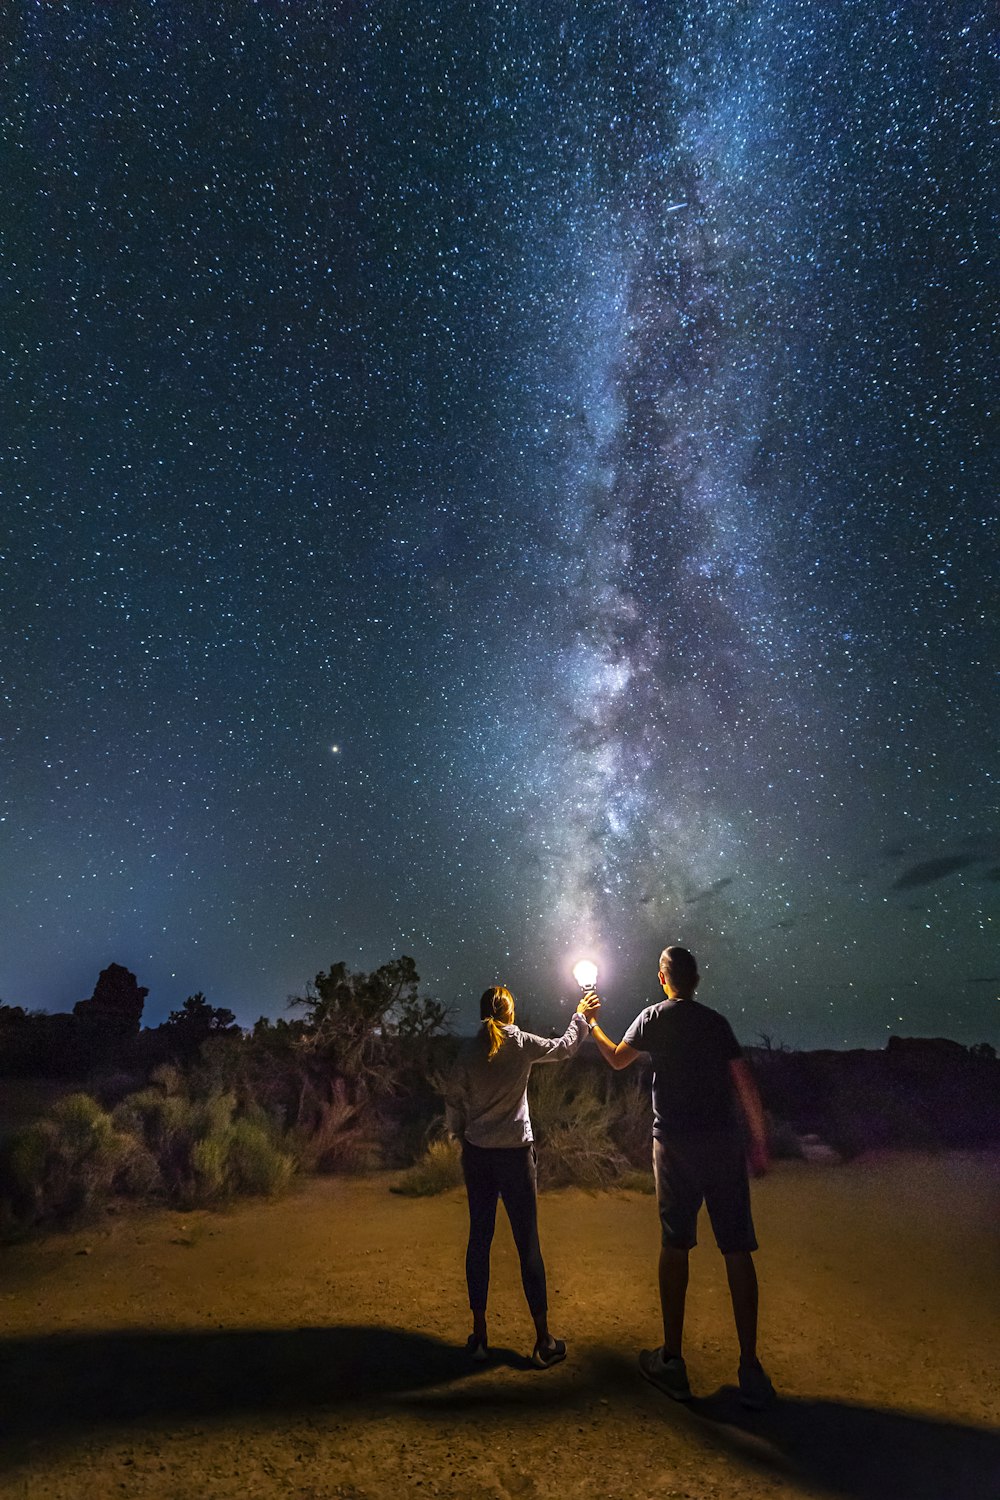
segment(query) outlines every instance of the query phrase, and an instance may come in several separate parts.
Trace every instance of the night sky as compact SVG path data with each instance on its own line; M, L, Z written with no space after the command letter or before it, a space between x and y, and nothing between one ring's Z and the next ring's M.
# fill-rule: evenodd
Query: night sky
M466 1027L484 985L507 981L541 1028L575 1004L572 960L594 954L613 1036L656 994L655 961L665 941L686 942L703 964L702 999L726 1011L743 1042L882 1046L890 1033L1000 1041L996 452L988 412L996 281L992 35L985 0L437 0L30 3L20 5L3 104L5 236L0 836L0 997L9 1004L68 1010L113 960L137 972L152 1025L197 989L249 1025L335 961L370 969L404 952Z

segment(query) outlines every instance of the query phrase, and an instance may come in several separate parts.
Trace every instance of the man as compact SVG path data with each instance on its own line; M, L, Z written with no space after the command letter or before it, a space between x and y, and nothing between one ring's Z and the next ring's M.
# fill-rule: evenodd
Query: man
M746 1154L736 1106L741 1108L749 1133L749 1161L756 1176L767 1170L768 1154L764 1116L756 1084L727 1019L693 998L700 977L694 956L684 947L670 946L660 956L658 978L667 999L642 1011L617 1045L595 1022L587 1021L602 1056L615 1071L631 1066L643 1052L652 1057L653 1161L662 1238L659 1266L659 1284L663 1321L663 1346L640 1354L639 1363L644 1376L677 1401L692 1397L681 1348L690 1250L696 1243L696 1222L702 1202L706 1203L718 1247L724 1256L740 1348L739 1386L742 1403L757 1410L774 1398L774 1390L756 1355L758 1287L751 1253L758 1248L751 1215Z

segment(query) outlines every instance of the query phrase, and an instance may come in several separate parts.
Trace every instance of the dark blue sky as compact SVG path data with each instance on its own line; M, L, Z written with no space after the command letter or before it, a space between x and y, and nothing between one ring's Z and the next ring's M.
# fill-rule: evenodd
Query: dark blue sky
M620 1029L649 997L662 943L685 941L703 961L703 998L727 1011L744 1041L764 1032L797 1045L881 1044L890 1032L998 1040L996 457L988 422L996 196L987 108L994 67L984 3L480 3L149 3L117 7L53 3L22 8L2 134L8 205L4 483L0 998L34 1007L68 1008L113 960L137 971L153 1023L197 989L250 1023L338 959L369 969L404 951L463 1022L486 983L508 981L541 1023L569 1005L569 966L585 949L601 959L608 1029Z

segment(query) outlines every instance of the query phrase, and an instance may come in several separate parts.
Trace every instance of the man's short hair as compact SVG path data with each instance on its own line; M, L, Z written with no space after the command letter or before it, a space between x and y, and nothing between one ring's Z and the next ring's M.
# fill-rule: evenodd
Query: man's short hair
M660 955L659 964L660 973L677 989L683 991L693 991L697 986L700 976L694 955L684 947L672 945L665 948Z

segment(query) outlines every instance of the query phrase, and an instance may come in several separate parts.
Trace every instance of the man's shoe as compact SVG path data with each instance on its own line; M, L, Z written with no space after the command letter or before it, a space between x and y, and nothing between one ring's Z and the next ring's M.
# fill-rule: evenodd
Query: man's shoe
M686 1401L691 1399L692 1393L688 1382L685 1361L678 1355L665 1360L662 1347L655 1350L642 1350L639 1355L639 1367L645 1378L662 1391L678 1401Z
M566 1358L566 1345L564 1341L557 1339L551 1339L550 1343L544 1345L540 1342L536 1343L531 1358L532 1366L539 1369L546 1369L560 1362Z
M475 1363L485 1363L488 1358L488 1341L479 1338L474 1333L469 1336L466 1346L466 1351Z
M753 1364L740 1364L738 1375L740 1398L741 1404L748 1409L760 1410L771 1404L776 1398L776 1393L772 1383L758 1361Z

